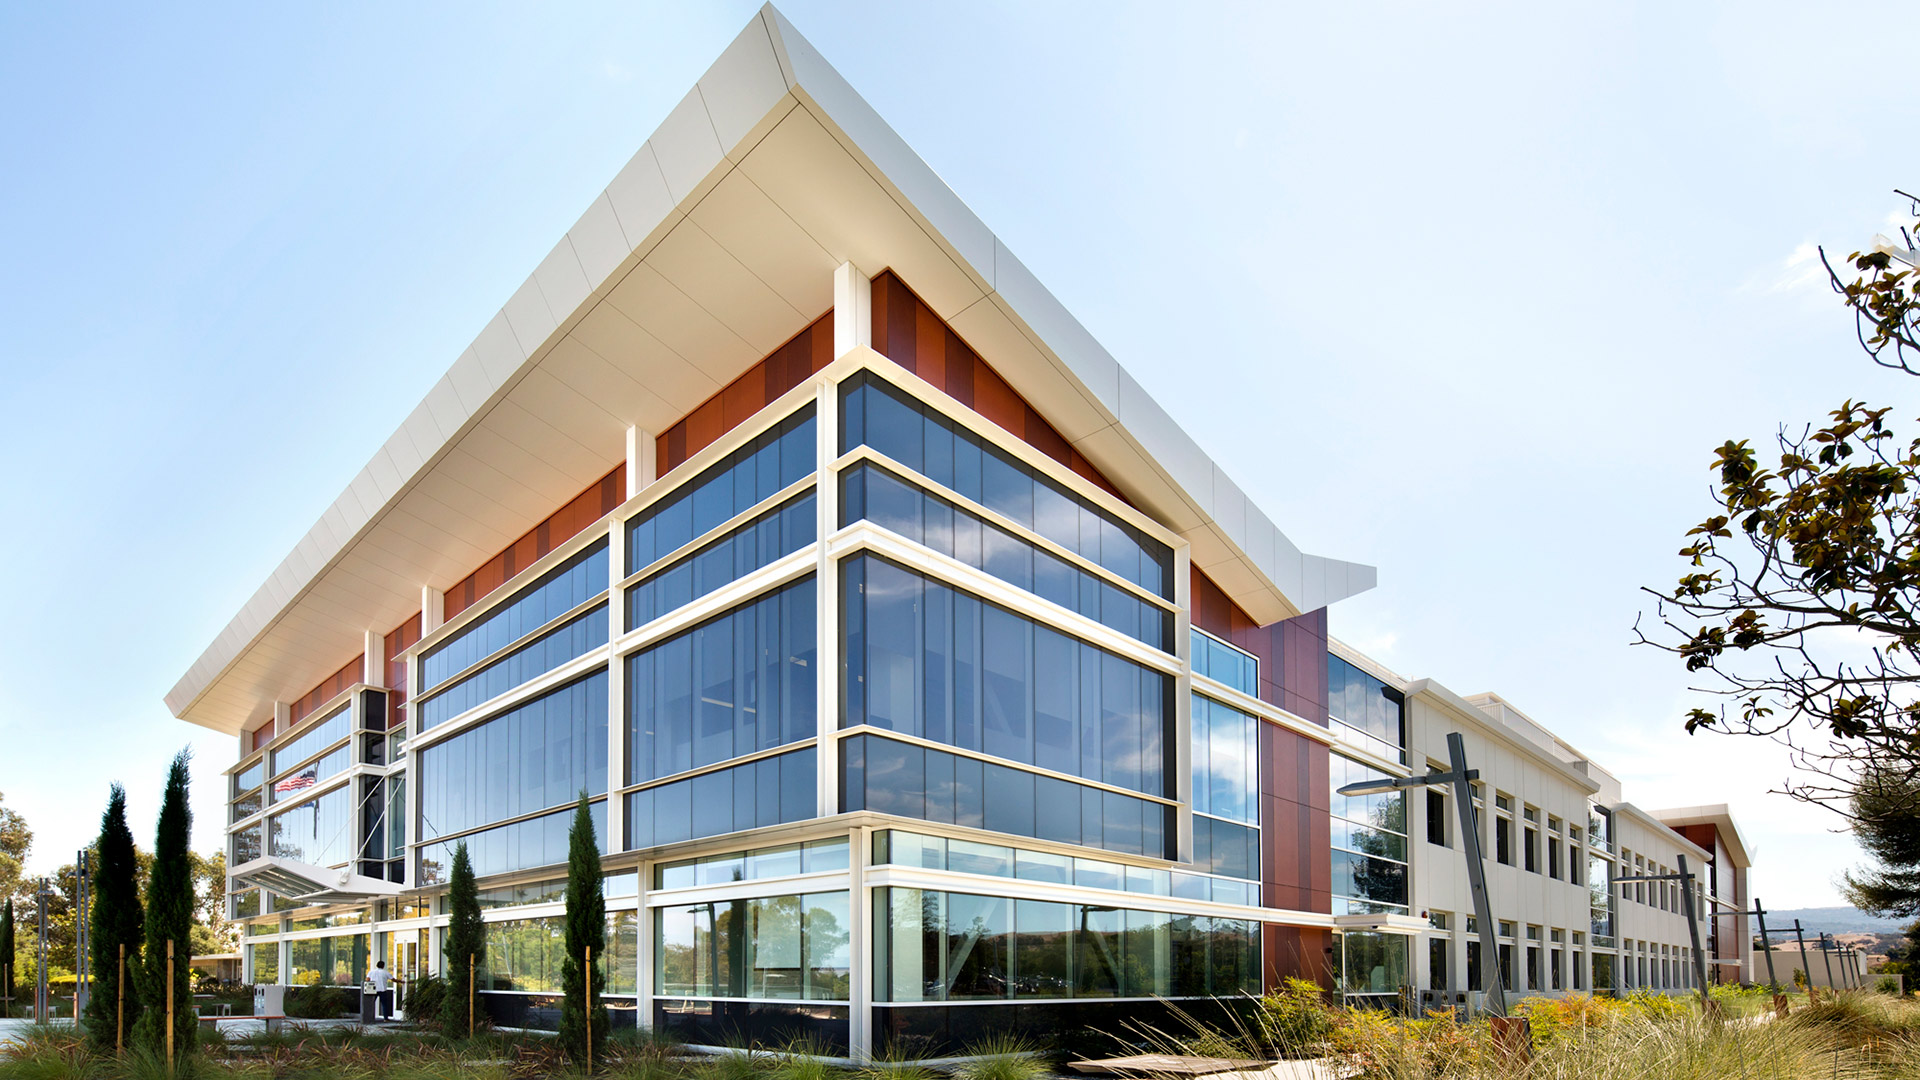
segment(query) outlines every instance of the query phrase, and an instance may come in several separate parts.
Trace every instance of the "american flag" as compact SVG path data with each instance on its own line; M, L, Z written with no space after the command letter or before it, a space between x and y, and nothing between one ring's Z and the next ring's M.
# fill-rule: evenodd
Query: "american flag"
M313 786L317 780L315 767L311 766L301 772L282 779L275 784L275 794L283 794L300 791Z

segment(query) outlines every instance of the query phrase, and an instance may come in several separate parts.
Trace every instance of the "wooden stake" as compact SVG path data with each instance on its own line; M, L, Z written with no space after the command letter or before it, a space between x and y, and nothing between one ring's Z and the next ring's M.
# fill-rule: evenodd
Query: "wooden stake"
M584 946L585 961L584 984L586 1037L586 1071L590 1074L592 1070L592 1036L591 1032L592 1014L592 973L591 946Z
M175 1005L174 978L175 941L169 940L167 944L167 1016L166 1047L168 1076L172 1078L174 1071Z
M469 953L469 1039L473 1039L475 1022L474 1009L475 987L475 960L474 953Z
M119 946L118 967L118 985L116 1001L116 1056L122 1053L124 1033L124 1000L126 945L123 941Z

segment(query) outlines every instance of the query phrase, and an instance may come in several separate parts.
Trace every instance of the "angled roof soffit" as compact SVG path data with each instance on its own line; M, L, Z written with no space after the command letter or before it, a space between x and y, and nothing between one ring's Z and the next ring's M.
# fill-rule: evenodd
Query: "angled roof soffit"
M274 700L292 700L351 657L363 631L387 632L419 609L420 588L456 582L624 459L627 428L662 432L832 306L833 268L848 261L869 275L891 267L1135 503L1190 541L1193 562L1262 624L1316 609L1375 586L1373 567L1305 554L1285 536L789 23L769 4L746 26L165 697L174 715L231 734L260 719Z

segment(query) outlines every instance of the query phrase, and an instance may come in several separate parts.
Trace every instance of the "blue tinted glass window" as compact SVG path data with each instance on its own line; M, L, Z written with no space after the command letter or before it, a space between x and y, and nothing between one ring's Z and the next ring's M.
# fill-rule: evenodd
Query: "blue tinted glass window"
M512 709L418 752L422 836L431 838L465 831L502 819L574 802L583 790L594 796L606 792L607 711L608 675L602 670Z
M1259 992L1258 922L1173 914L1152 911L891 887L875 890L876 1000L889 1002L1136 997L1232 997ZM690 967L698 963L699 950L686 949Z
M351 721L351 706L344 706L328 716L310 725L305 731L290 742L272 751L273 770L276 775L303 762L327 747L347 737Z
M1172 550L1039 474L1029 466L907 394L866 372L843 383L843 454L863 444L990 509L1161 597L1172 598Z
M421 701L417 706L422 730L428 729L530 681L606 643L608 636L607 608L603 605L586 612L544 636Z
M421 687L423 693L544 627L607 589L609 569L607 540L602 538L536 580L423 655L419 664Z
M566 863L568 856L568 838L575 810L569 809L467 835L456 840L447 840L422 845L420 852L420 883L435 884L449 880L457 844L466 842L475 875L481 877ZM598 799L590 805L597 845L603 856L608 850L605 799Z
M1213 679L1251 696L1258 696L1257 658L1195 628L1191 633L1191 661L1194 674Z
M815 750L808 748L644 789L627 796L627 848L644 848L817 817Z
M902 536L1081 614L1158 649L1170 647L1171 612L992 524L874 465L861 465L842 474L842 526L866 519Z
M867 810L1133 854L1167 859L1167 823L1170 806L879 736L858 736L842 740L842 812Z
M1258 720L1253 716L1197 694L1192 697L1191 751L1190 758L1193 769L1192 795L1194 811L1247 824L1258 822Z
M628 571L641 571L816 470L815 428L811 403L765 431L635 517L627 526Z
M808 577L762 596L628 657L628 783L643 782L810 738L816 733L816 599L814 578Z
M1397 791L1360 795L1341 795L1338 788L1363 781L1382 779L1387 775L1358 761L1336 754L1330 756L1331 815L1330 820L1333 855L1333 891L1336 913L1406 912L1408 903L1406 879L1406 793Z
M1390 760L1405 762L1404 697L1401 692L1337 656L1327 656L1329 689L1329 717L1335 733L1358 747Z
M317 866L334 866L350 860L357 841L352 826L352 794L348 784L295 807L275 814L268 819L268 854Z
M843 689L844 727L871 725L1032 765L1041 765L1160 797L1168 792L1166 769L1171 678L874 556L858 556L843 563L842 605L846 652Z

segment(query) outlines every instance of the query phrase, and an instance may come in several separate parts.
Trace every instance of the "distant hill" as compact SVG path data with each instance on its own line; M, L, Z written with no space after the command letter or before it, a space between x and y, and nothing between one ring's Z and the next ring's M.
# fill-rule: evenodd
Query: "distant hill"
M1911 921L1873 916L1848 906L1786 910L1768 910L1766 919L1769 929L1791 928L1796 917L1808 932L1884 934L1900 934Z

